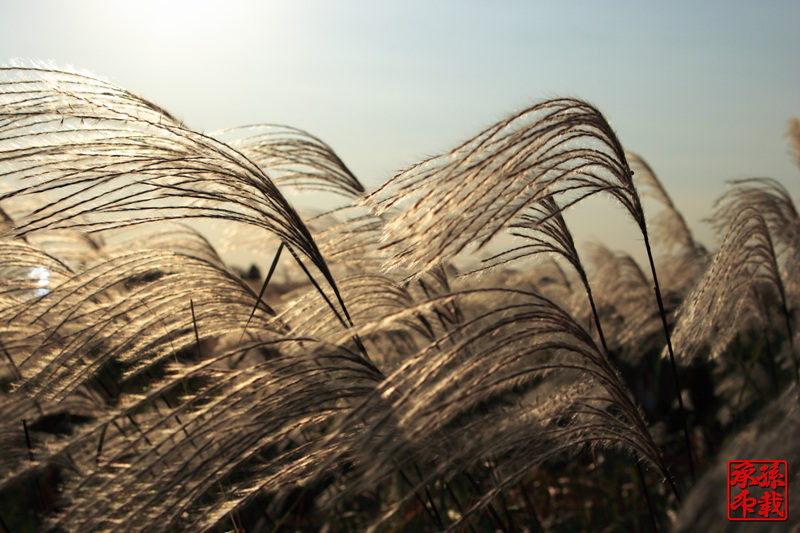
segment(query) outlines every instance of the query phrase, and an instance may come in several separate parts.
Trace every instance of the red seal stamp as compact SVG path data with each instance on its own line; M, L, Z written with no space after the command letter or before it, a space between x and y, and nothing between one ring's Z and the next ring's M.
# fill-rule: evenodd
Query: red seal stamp
M728 462L728 520L786 520L788 516L787 501L787 489L788 469L786 461L778 460L769 461L759 460L733 460Z

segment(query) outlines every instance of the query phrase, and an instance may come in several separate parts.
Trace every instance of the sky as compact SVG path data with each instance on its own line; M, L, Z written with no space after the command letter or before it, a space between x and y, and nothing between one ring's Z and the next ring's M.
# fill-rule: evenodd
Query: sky
M0 62L37 61L89 71L163 106L194 129L206 132L245 124L280 123L304 129L328 142L370 190L419 160L448 150L512 113L551 97L574 96L594 104L612 124L625 148L648 160L702 241L713 246L715 242L702 222L730 179L763 175L780 180L796 198L800 192L800 170L793 164L785 137L788 119L800 115L800 1L728 1L723 2L543 1L271 1L46 1L4 2L0 8ZM600 239L619 249L638 239L618 207L594 203L574 210L576 241Z

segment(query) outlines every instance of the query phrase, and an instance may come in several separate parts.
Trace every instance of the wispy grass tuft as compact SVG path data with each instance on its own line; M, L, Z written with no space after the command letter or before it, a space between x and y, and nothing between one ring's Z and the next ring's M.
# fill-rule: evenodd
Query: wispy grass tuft
M601 112L583 101L567 98L543 102L498 123L450 152L415 165L370 194L329 146L309 133L286 126L250 126L209 135L192 131L159 106L88 74L22 67L0 69L0 377L0 526L11 531L426 531L667 529L697 460L703 470L742 423L791 384L786 371L797 379L799 226L795 202L777 182L760 178L741 181L719 201L711 221L724 237L718 250L708 253L697 241L663 185L644 160L625 151ZM624 207L642 233L649 259L649 273L630 257L597 244L581 255L564 214L594 194L609 194ZM269 262L264 280L232 267L192 222L199 218L234 225ZM288 188L333 193L344 206L305 221L284 196ZM651 196L662 210L648 227L641 201ZM476 248L474 271L463 273L453 260ZM504 233L515 243L486 254L488 244L502 246ZM673 362L670 378L660 367L665 352ZM655 267L655 251L665 279L662 293Z

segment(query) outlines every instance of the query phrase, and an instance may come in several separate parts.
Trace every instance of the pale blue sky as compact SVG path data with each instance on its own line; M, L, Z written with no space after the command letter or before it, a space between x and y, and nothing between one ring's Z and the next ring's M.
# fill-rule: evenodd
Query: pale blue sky
M32 1L5 3L0 8L0 60L44 60L91 71L162 105L196 129L207 131L245 124L272 122L304 128L329 143L369 188L420 159L448 149L516 110L552 96L576 96L595 104L611 122L626 148L639 153L649 161L692 224L705 236L699 222L725 188L724 180L748 176L768 176L781 180L796 196L800 190L800 172L792 165L784 135L789 117L800 115L800 5L799 1L637 2L317 1L267 2L142 0L133 2L91 1ZM594 213L583 214L590 222L579 240L603 236Z

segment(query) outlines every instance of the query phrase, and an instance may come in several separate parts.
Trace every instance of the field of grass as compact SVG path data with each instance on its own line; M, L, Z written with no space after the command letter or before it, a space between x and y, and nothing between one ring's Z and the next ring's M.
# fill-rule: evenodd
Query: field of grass
M800 219L793 199L780 183L764 177L735 181L708 212L720 244L712 251L699 244L646 159L625 151L600 110L571 98L548 100L510 116L452 150L402 171L375 191L368 191L322 140L292 127L269 125L231 130L212 136L192 131L159 106L104 81L54 69L4 68L0 81L0 532L36 531L598 531L737 530L725 511L727 459L787 459L791 485L798 477L798 307L800 300ZM617 201L641 234L646 266L599 243L578 251L564 215L597 194ZM228 264L191 222L212 221L237 245L268 256L268 268L244 270ZM303 205L285 200L289 190L331 195L347 205L322 215L302 216ZM787 137L800 167L800 127L794 118ZM798 526L798 490L789 490L789 523Z

